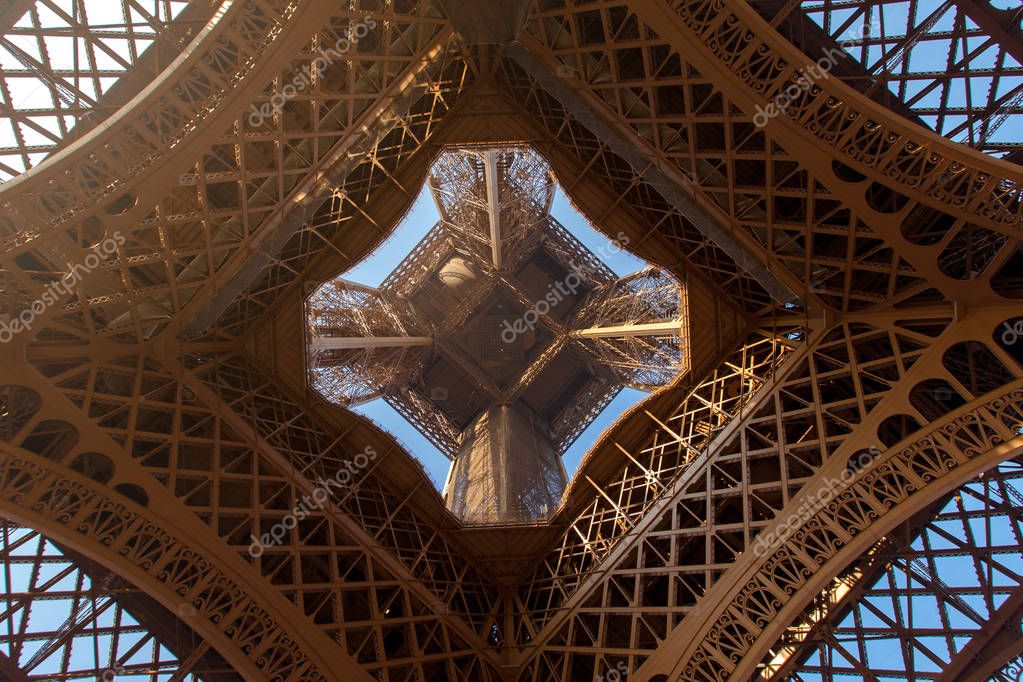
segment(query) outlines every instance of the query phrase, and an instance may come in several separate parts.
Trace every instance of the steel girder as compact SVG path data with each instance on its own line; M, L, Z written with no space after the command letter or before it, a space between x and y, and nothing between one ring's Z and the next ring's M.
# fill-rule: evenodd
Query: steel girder
M1021 472L1018 460L982 474L939 502L938 507L923 511L917 520L890 534L808 608L813 618L801 621L802 629L791 628L787 647L761 679L798 679L859 674L868 679L898 676L919 680L986 679L1017 654L1023 611L1023 590L1018 565L1021 512L1019 505Z
M1023 90L1018 80L1023 68L1023 42L1020 37L1020 8L997 9L992 3L970 0L927 2L912 0L881 4L866 0L856 0L838 5L826 2L781 2L777 0L755 0L750 3L813 61L833 49L840 56L830 74L891 110L946 137L991 154L1019 162L1020 143L1013 131L1023 116Z
M0 504L4 516L26 527L42 529L48 537L93 560L159 601L169 612L175 614L245 676L273 675L273 671L302 674L311 679L337 679L337 660L329 664L324 654L331 641L305 624L303 616L282 597L267 590L238 555L223 553L221 541L178 501L167 495L127 452L95 422L71 407L63 393L27 367L10 370L3 391L5 413ZM82 395L90 405L96 391L89 386ZM347 669L358 675L358 668L350 662Z
M836 159L865 177L880 181L904 198L985 228L1019 236L1020 210L1019 200L1023 179L1018 165L989 158L892 116L888 111L834 79L820 79L805 90L798 82L798 73L807 57L773 30L745 1L660 3L655 0L638 0L632 6L649 26L657 26L677 51L687 46L686 54L704 73L723 79L717 82L751 116L793 85L797 93L787 101L781 116L768 114L767 128L791 147L796 142L827 153L829 167ZM836 182L840 175L821 174L822 181L840 193L846 201L853 202L853 193ZM851 205L875 211L863 190Z
M900 522L985 470L1019 455L1023 446L1019 369L993 342L1012 309L992 310L969 326L953 325L932 350L933 361L922 357L900 389L884 397L856 429L860 434L877 434L883 422L898 414L919 414L916 424L930 422L924 403L928 398L910 390L909 384L934 392L927 381L942 381L958 372L948 358L972 341L985 344L999 358L1002 387L994 392L969 390L960 379L950 383L956 395L974 399L887 448L878 436L854 438L836 450L815 479L761 531L761 546L753 542L705 598L689 623L684 623L672 634L678 644L661 648L642 668L644 675L660 672L697 679L726 672L729 679L746 679L792 619L841 570ZM865 451L871 453L866 462L856 463ZM810 561L815 567L813 573L804 568Z
M366 159L372 160L375 150L393 129L401 127L401 116L409 111L418 100L427 95L431 78L429 74L424 77L422 72L432 66L438 52L446 48L451 36L450 28L444 28L420 49L419 56L381 92L379 98L361 114L351 127L351 133L345 136L310 170L273 215L261 225L261 229L252 239L249 249L235 253L231 265L222 268L207 286L216 292L207 304L202 296L196 296L194 305L186 307L182 318L188 321L187 332L192 336L200 335L223 314L224 310L256 282L268 264L274 261L290 239L307 225L317 211L344 186L349 174ZM198 312L195 318L190 314L192 307Z
M3 567L5 593L2 610L3 627L0 636L0 672L6 681L27 682L33 680L110 679L122 675L156 675L174 682L209 680L213 682L235 682L241 679L237 672L176 616L170 616L150 597L110 571L61 547L34 531L5 522L0 529L0 563Z
M5 55L1 89L4 100L0 121L0 132L6 144L0 151L0 177L4 182L39 164L47 156L67 146L103 122L162 73L222 4L211 0L186 3L176 0L157 0L101 6L84 3L62 3L51 0L15 0L0 8L0 47Z
M584 125L630 165L634 172L652 186L680 213L757 280L760 284L778 303L801 302L792 286L782 281L762 263L744 234L736 234L728 227L722 227L722 218L684 192L685 182L674 167L666 172L650 163L650 154L635 137L631 139L621 136L620 130L604 122L586 100L573 91L570 85L571 79L558 75L550 63L530 51L539 52L534 40L521 45L514 45L510 48L512 57L534 80L559 101L572 117Z

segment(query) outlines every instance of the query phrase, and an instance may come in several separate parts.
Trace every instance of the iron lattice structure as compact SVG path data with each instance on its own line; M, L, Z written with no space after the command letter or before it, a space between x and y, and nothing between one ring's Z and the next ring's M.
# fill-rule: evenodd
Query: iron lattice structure
M359 349L325 349L313 345L310 349L311 383L316 390L343 405L357 404L403 388L407 383L408 368L416 364L416 354L424 352L414 347ZM308 302L309 327L317 336L330 337L414 336L416 320L411 310L378 291L334 280L317 289Z
M665 269L652 269L621 279L549 214L555 188L548 162L528 147L490 148L445 151L430 169L429 186L442 218L375 290L337 278L321 286L307 302L310 382L327 400L345 406L381 396L454 461L445 491L449 509L465 524L532 523L549 517L560 504L567 478L559 457L625 384L650 391L668 384L684 370L685 321L682 285Z
M173 675L184 682L206 680L233 681L242 679L204 640L188 629L167 629L175 617L124 578L72 552L64 550L37 532L5 522L0 528L0 548L5 556L3 629L0 638L0 674L7 680L102 680L124 678L170 679Z
M7 519L0 557L5 583L2 676L13 679L96 679L124 660L150 680L517 680L732 680L861 672L878 664L865 614L881 611L901 653L884 661L889 679L1013 680L1020 672L1019 574L1005 536L965 535L966 527L1015 528L1020 503L1008 492L1023 445L1023 252L1019 8L1007 1L545 0L541 2L248 0L220 2L12 0L0 8L0 515ZM689 374L622 419L587 455L551 522L532 527L469 529L454 521L420 467L386 433L309 395L304 303L310 290L369 253L409 207L441 149L528 145L544 156L569 199L607 235L626 234L633 251L687 283ZM368 446L379 454L347 488L299 519L292 511ZM934 603L936 629L895 610L910 599ZM49 569L69 577L56 585L23 577ZM964 529L950 548L933 542L949 526ZM832 65L826 78L805 75L821 59ZM69 273L106 242L105 258ZM252 544L278 527L279 542ZM34 616L66 607L53 623ZM950 553L972 568L948 569ZM556 427L570 439L572 416Z
M622 327L620 335L585 336L585 332L578 333L576 338L605 365L612 368L616 377L622 384L646 391L665 385L675 378L678 369L683 363L684 338L670 329L646 334L629 335L624 327L642 329L660 322L677 320L681 327L688 326L684 318L686 307L681 299L683 291L674 277L663 269L649 268L625 278L604 285L590 296L577 313L574 329Z
M1023 582L1021 542L1023 533L1023 472L1019 464L1008 462L960 488L926 513L928 520L920 527L906 525L879 544L810 606L801 622L790 627L760 679L831 680L845 676L861 676L867 679L897 676L901 670L911 670L916 680L946 680L967 674L974 665L993 680L1005 679L998 673L1012 657L977 660L965 644L986 641L1013 651L1022 636L1019 617L1023 609L1023 595L1014 587Z

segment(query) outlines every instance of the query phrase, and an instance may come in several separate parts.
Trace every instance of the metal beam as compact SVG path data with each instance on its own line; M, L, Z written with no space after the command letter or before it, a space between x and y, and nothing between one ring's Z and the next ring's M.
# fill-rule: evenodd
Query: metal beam
M180 662L178 668L167 682L185 682L186 679L209 649L209 644L204 641L197 647L193 651L188 657Z
M496 269L500 270L502 266L502 233L500 221L499 187L498 178L497 157L498 151L491 149L485 153L485 177L487 189L489 222L493 264Z
M1023 377L963 406L906 439L912 445L890 448L867 466L859 469L836 489L834 482L847 465L848 457L869 443L876 443L878 423L905 397L894 392L885 396L813 478L760 533L777 541L761 550L744 551L722 577L700 597L702 602L665 638L635 673L642 680L661 674L676 680L687 665L696 668L698 677L708 668L721 670L720 679L751 680L757 666L814 597L819 596L832 579L905 520L930 507L948 493L1002 462L1023 455L1023 436L1017 436L995 418L986 422L998 436L969 455L956 446L971 419L981 419L990 406L1023 388ZM778 556L791 556L803 550L795 549L797 533L786 529L794 518L805 528L841 527L845 507L882 508L881 493L869 492L871 486L857 486L854 496L839 494L887 467L905 477L907 484L930 446L948 454L942 471L924 484L907 485L899 502L873 517L864 530L853 528L848 539L828 551L826 558L800 559L813 562L816 570L806 572L799 587L788 587L765 626L759 626L750 639L735 647L744 649L728 660L717 658L715 652L726 645L726 638L709 638L705 635L713 628L724 628L734 616L726 613L740 589L751 590L769 580L768 575L779 566ZM905 374L934 373L933 359L942 357L948 339L933 347ZM979 319L968 323L959 322L953 334L968 335ZM797 569L788 568L789 574L798 574Z
M1000 9L995 7L987 0L957 0L958 6L983 30L996 40L1005 51L1019 62L1023 64L1023 32L1020 28L1020 22L1023 17L1023 7Z
M5 4L6 6L0 9L0 30L7 31L25 15L35 5L34 0L13 0Z
M940 682L952 682L969 678L980 679L977 668L983 666L985 662L1004 663L1013 657L1004 657L1011 645L1019 640L1020 623L1023 618L1023 588L1018 588L1011 594L986 621L981 629L952 659L936 680Z
M30 682L30 678L20 669L15 661L0 652L0 676L11 682Z
M511 44L507 52L542 88L558 101L577 120L617 155L629 164L638 177L651 186L682 215L755 279L776 300L782 303L802 302L794 289L785 283L758 259L753 244L744 244L734 230L721 225L722 219L713 215L681 188L687 184L682 180L680 170L660 167L650 153L628 138L617 128L604 120L595 108L568 83L569 79L558 76L544 58L531 51L542 49L524 35L522 39Z
M428 92L428 88L419 82L419 75L429 67L451 36L450 29L440 31L422 57L412 64L402 76L395 81L347 132L345 136L292 193L291 201L270 218L250 240L248 248L237 254L234 261L220 270L209 284L215 290L210 297L196 296L195 301L202 306L178 317L188 321L185 327L185 336L199 336L214 323L235 299L254 284L267 267L273 263L288 241L303 229L316 212L345 181L350 173L368 158L375 143L401 122L402 114Z
M254 661L260 654L305 656L300 665L311 674L335 680L372 679L339 645L311 624L291 602L235 552L201 519L157 483L153 476L122 453L101 426L73 407L64 392L41 379L35 379L28 364L8 363L5 358L6 379L18 385L31 386L50 409L66 418L85 443L114 462L120 480L142 489L150 505L125 507L127 499L103 484L75 473L60 463L24 450L14 458L10 444L1 445L3 478L23 476L17 471L31 471L32 489L21 487L22 499L16 499L6 488L0 496L0 516L43 533L56 546L69 549L129 582L172 612L199 594L218 599L232 599L233 609L219 617L203 610L179 617L197 636L211 644L221 656L243 679L261 679L263 669ZM65 524L58 519L55 509L27 503L41 495L64 495L71 485L79 512L86 515L118 507L122 524L101 540L89 524ZM246 649L230 628L243 627L247 622L257 636L264 632L279 633L283 646L267 640L261 650ZM161 537L161 557L137 549L139 528L150 528ZM155 573L165 566L180 573ZM67 476L78 476L78 481L68 481ZM244 620L250 613L254 621Z
M317 337L312 340L311 345L316 351L331 350L389 348L430 346L434 342L430 336L382 336L380 337Z
M543 624L519 659L520 669L526 670L531 659L543 654L551 637L577 615L588 597L600 591L614 567L619 565L661 522L667 510L679 505L680 497L687 494L694 482L705 476L716 451L729 442L743 429L747 419L735 419L729 421L714 437L713 442L699 451L691 450L687 440L680 440L677 433L667 434L666 439L676 447L690 451L688 464L678 476L658 481L666 488L659 497L645 508L640 518L632 524L630 531L609 539L615 541L607 553L596 561L593 568L580 577L579 584L566 597ZM755 397L751 392L745 414L755 414L780 390L788 376L795 372L824 333L819 330L814 332L806 344L781 366L756 392ZM597 524L581 524L577 521L570 526L583 542L574 547L588 547L596 542L596 537L580 532L579 527L595 527ZM649 485L649 480L645 475L641 480L644 487ZM615 444L618 450L624 449L615 438ZM712 379L704 386L712 386L716 380ZM642 467L640 471L649 472L649 467ZM569 489L569 495L573 494L575 487Z
M463 41L467 45L475 45L488 44L503 45L514 39L526 22L531 4L528 0L441 0L440 5Z
M681 331L682 320L672 320L670 321L639 324L628 324L615 326L595 327L571 332L571 336L577 338L615 338L649 336L670 335L679 335Z
M234 428L253 450L279 471L286 472L296 491L304 495L312 495L318 484L309 477L312 473L311 469L298 470L286 451L282 451L267 441L254 424L218 399L218 395L192 371L188 371L173 357L164 355L163 360L180 378L181 382L194 390L197 400ZM354 517L342 506L343 500L332 499L322 508L343 531L352 537L366 557L387 570L401 586L423 603L430 604L445 603L445 595L437 594L415 574L393 550L381 542L379 534L393 531L390 525L395 513L393 508L387 510L387 520L377 528L375 533ZM445 612L438 617L484 659L496 665L494 651L484 648L479 636L457 612ZM341 659L335 669L340 676L351 674L355 680L365 669ZM394 450L388 450L379 455L379 462L383 462ZM367 478L374 469L370 469L364 474ZM322 651L316 651L316 655L324 655ZM350 490L345 495L351 495L354 491ZM423 556L428 552L424 547Z

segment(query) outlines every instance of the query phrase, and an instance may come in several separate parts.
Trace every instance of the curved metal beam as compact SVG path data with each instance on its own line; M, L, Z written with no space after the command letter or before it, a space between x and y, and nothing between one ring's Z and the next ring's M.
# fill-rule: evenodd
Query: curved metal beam
M363 670L258 572L196 516L90 417L79 410L63 393L22 362L9 362L10 356L0 361L8 369L2 381L33 390L42 403L27 425L60 419L74 428L78 439L71 451L56 462L0 441L0 514L51 536L54 540L128 578L174 612L183 604L193 606L197 614L186 621L244 675L249 669L257 680L282 662L319 680L337 680L346 675L365 675ZM84 453L101 453L114 464L113 478L101 484L83 477L62 463ZM132 485L145 493L149 505L142 507L112 489L114 482ZM253 644L249 639L257 635L265 644ZM0 414L0 424L9 417Z
M168 189L168 177L178 178L225 128L237 120L239 110L278 71L277 55L294 51L322 26L334 5L326 0L243 0L217 12L182 54L151 84L97 128L27 172L0 187L0 224L3 234L0 251L10 258L36 245L41 237L90 218L98 223L85 228L99 239L119 228L127 228L139 222Z
M1019 235L1023 229L1023 167L987 156L899 118L835 78L817 78L804 89L801 69L809 64L806 55L775 31L745 0L702 0L698 2L631 0L631 9L723 88L750 114L765 111L778 96L786 102L779 115L765 116L769 131L785 130L792 152L813 150L832 161L838 153L838 160L878 182L922 204L992 230ZM831 171L821 175L831 184L838 179Z
M224 553L204 548L164 519L155 519L150 511L105 487L50 460L3 444L0 449L0 514L22 525L44 531L47 535L132 582L181 618L216 649L246 679L272 679L275 675L312 680L339 680L335 666L320 658L327 650L315 647L291 625L279 619L286 611L267 587L239 582ZM363 672L357 679L371 679ZM348 675L357 668L350 663Z
M200 294L179 316L171 331L184 327L187 336L201 335L243 291L248 289L274 260L292 237L305 227L314 215L353 171L366 160L374 146L397 126L403 112L407 112L417 100L428 93L428 85L420 82L420 76L451 38L452 30L447 28L438 32L419 58L383 92L316 167L291 192L291 200L265 222L258 233L251 237L248 247L235 254L231 262L219 270L206 287L214 292L208 301Z
M662 644L639 670L640 675L666 674L672 679L723 676L735 681L750 679L763 656L790 623L834 576L898 524L985 470L1023 452L1023 435L1013 435L1000 417L1023 409L1023 379L1005 386L994 398L988 397L963 406L923 435L917 433L850 475L846 470L847 456L834 456L790 505L762 533L787 537L784 544L758 556L753 552L733 570L733 577L721 579L701 600L700 605ZM988 424L993 431L986 433L973 432L974 424ZM787 530L793 518L797 522L793 531ZM812 501L827 500L822 506Z

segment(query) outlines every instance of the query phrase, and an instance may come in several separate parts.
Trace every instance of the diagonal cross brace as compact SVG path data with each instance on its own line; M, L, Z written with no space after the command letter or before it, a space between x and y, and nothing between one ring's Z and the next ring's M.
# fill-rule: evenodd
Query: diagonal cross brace
M213 325L237 297L254 285L262 272L275 261L280 252L293 236L301 231L316 212L331 196L353 170L366 160L376 143L400 122L416 101L428 93L429 87L421 82L419 76L430 64L450 36L450 30L444 30L437 35L430 50L412 66L410 72L396 84L398 90L396 94L382 97L362 119L365 123L356 125L328 158L323 173L310 175L305 182L305 193L271 223L261 228L262 237L257 235L248 248L250 253L231 275L212 295L207 303L190 315L183 316L188 320L184 330L184 337L200 336Z
M544 90L558 101L570 114L599 139L612 151L628 163L638 177L651 186L683 216L747 272L779 303L802 303L800 297L776 275L769 270L759 259L713 216L690 196L640 148L604 120L563 78L558 76L543 59L529 50L519 41L508 46L508 53Z

